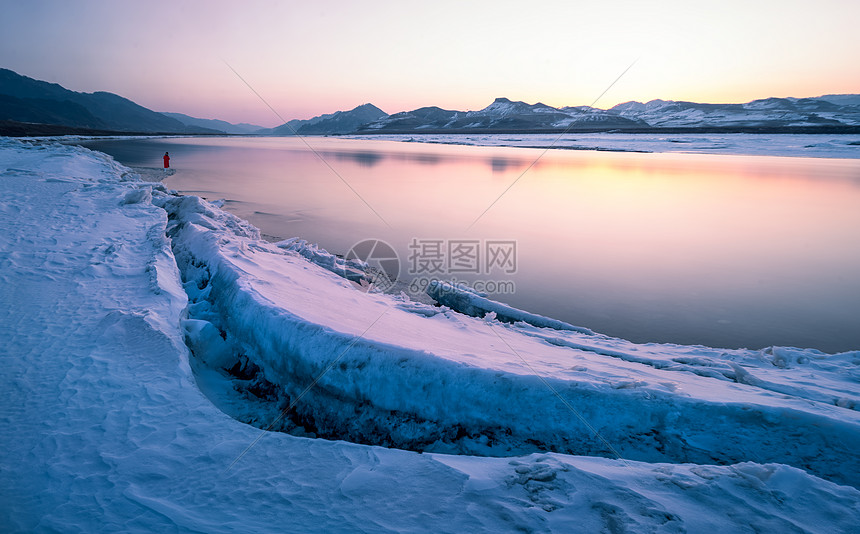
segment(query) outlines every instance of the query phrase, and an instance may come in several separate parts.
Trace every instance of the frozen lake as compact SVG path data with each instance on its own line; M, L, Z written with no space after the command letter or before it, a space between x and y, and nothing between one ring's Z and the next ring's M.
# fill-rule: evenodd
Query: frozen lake
M381 239L397 250L402 281L433 277L483 283L487 289L504 289L490 298L607 334L639 342L669 342L731 348L781 345L816 348L830 352L860 349L860 159L550 150L523 148L404 143L374 139L307 138L314 151L295 138L182 138L89 141L81 144L110 154L128 166L158 168L166 150L177 173L166 180L167 187L211 199L227 199L224 208L250 221L272 238L300 237L341 255L364 239Z

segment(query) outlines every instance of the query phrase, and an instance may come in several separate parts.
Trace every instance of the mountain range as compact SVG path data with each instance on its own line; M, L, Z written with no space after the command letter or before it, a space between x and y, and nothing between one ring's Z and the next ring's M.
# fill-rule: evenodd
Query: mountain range
M596 128L611 129L637 127L648 127L646 123L635 118L627 118L608 113L604 111L569 107L561 108L554 108L541 103L529 104L498 97L493 103L479 111L460 111L446 110L436 107L426 107L407 112L397 113L362 126L359 131L367 133L373 131L411 131L434 130L465 131L504 130L544 130L563 129L573 124Z
M255 134L259 131L264 129L262 126L246 123L233 124L223 120L198 118L180 113L161 112L161 114L179 121L189 127L195 127L205 129L215 133L222 133L240 135L246 135Z
M827 127L831 130L845 128L856 131L860 129L860 95L827 95L813 98L772 98L757 100L744 104L704 104L691 102L655 100L645 103L632 101L620 104L606 110L586 106L555 108L541 103L531 104L499 98L482 110L465 112L429 107L394 114L363 125L356 133L415 133L533 131L606 131L610 130L645 131L664 129L703 129L747 130L766 129L770 130Z
M57 84L32 79L7 69L0 69L0 135L27 135L129 133L271 135L276 136L299 135L377 134L408 133L492 133L525 132L601 131L651 132L672 131L809 132L860 133L860 94L827 95L810 98L767 98L740 104L712 104L681 101L653 100L646 103L631 101L604 110L585 106L555 108L542 103L530 104L499 97L484 109L473 111L448 110L431 106L389 115L369 102L347 111L338 111L305 120L294 119L274 128L264 128L248 123L235 124L215 119L201 119L178 113L157 113L115 94L105 92L85 93L70 91Z
M85 93L70 91L57 84L36 80L16 73L7 69L0 69L0 120L21 123L46 124L87 131L150 133L216 133L208 129L189 126L177 120L148 109L118 95L106 92Z
M831 126L860 125L860 95L827 95L813 98L771 98L756 100L743 104L706 104L678 101L653 100L647 103L629 102L615 106L608 111L622 117L644 121L651 127L758 127Z
M354 132L364 125L389 116L385 112L372 104L367 103L348 111L337 111L331 114L325 114L306 120L294 119L280 126L267 130L258 131L259 134L278 135L309 135L332 134L346 134Z

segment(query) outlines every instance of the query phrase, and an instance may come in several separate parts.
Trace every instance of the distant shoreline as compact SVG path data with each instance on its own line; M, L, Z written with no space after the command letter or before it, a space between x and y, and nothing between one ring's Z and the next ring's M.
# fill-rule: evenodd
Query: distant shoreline
M640 153L671 153L834 158L860 159L860 134L776 134L722 132L715 134L688 131L676 134L665 132L645 134L622 131L589 133L572 131L564 133L522 134L490 134L476 133L452 135L446 134L397 134L369 136L361 135L340 136L339 138L370 141L374 140L400 142L528 149L549 149L567 151L586 151Z
M75 135L88 136L107 136L111 137L122 136L172 136L195 137L210 137L235 136L235 134L215 133L202 133L196 132L192 133L178 132L137 132L81 128L55 124L31 123L7 120L0 120L0 137L42 137Z
M575 128L567 129L563 128L551 129L496 129L492 128L482 129L436 129L404 130L387 129L375 131L359 131L347 134L328 134L331 135L360 135L364 136L383 135L443 135L447 134L460 135L469 134L473 135L496 134L516 135L541 134L557 135L567 133L573 134L592 133L621 134L721 134L738 133L761 134L860 134L860 126L847 126L827 125L820 126L756 127L752 126L736 127L725 126L719 127L648 127L626 128Z
M372 136L397 135L491 135L495 134L514 135L544 134L548 135L601 133L608 134L640 134L644 135L681 134L761 134L771 135L792 134L821 134L825 135L860 134L860 126L840 125L824 125L820 126L742 126L662 127L602 128L505 129L490 128L452 129L402 129L361 130L347 133L303 134L302 137ZM178 132L137 132L93 129L73 127L53 124L29 123L7 120L0 120L0 136L17 137L82 135L89 136L172 136L195 137L297 137L292 135L238 134L220 133Z

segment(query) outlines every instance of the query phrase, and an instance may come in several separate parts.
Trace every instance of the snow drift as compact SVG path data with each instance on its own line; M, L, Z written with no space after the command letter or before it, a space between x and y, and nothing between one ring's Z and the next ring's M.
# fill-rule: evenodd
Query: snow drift
M502 456L547 451L655 462L733 463L745 461L774 462L796 466L840 483L858 484L860 464L851 450L860 439L857 387L860 351L828 356L817 351L774 347L761 352L666 345L639 345L573 328L556 330L550 320L535 322L537 316L505 317L512 325L497 321L495 312L512 314L512 309L473 294L469 298L491 312L482 319L464 316L446 308L409 302L402 297L358 291L352 283L308 261L298 253L261 241L255 228L195 197L164 198L156 202L170 214L168 232L191 301L190 316L213 327L186 326L190 342L200 358L245 379L256 378L255 386L275 395L287 431L293 425L313 435L414 450Z

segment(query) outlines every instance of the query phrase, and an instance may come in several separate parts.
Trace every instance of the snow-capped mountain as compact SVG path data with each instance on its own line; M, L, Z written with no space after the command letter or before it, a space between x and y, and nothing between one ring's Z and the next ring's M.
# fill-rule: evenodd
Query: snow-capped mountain
M477 111L456 111L446 110L436 107L426 107L385 117L361 127L360 131L438 130L542 130L566 128L572 124L582 123L592 127L596 126L610 128L648 127L641 120L624 117L601 110L593 109L567 108L559 109L541 103L529 104L519 101L512 101L506 98L497 98L489 106Z
M843 104L831 101L825 96L814 98L771 98L756 100L743 104L708 104L680 101L654 100L644 103L634 101L619 104L607 111L621 117L642 121L653 127L776 127L815 126L860 126L860 105ZM854 102L847 98L853 95L831 95L841 97L841 102Z
M479 111L455 111L432 107L426 107L381 118L358 129L361 133L419 131L447 131L556 130L567 129L576 130L615 129L634 130L658 128L724 128L733 129L807 127L829 126L833 127L860 126L860 95L829 95L815 98L767 98L743 104L714 104L664 100L653 100L646 103L632 101L617 105L608 110L604 110L587 106L571 106L556 108L540 103L532 104L500 98Z
M434 106L424 107L411 111L400 112L374 121L361 127L362 130L370 130L388 128L389 126L393 129L438 129L446 128L455 121L463 117L466 113L459 111L447 110Z
M860 106L860 94L829 94L818 97L818 99L827 101L836 104L841 105L845 105Z

